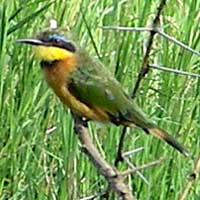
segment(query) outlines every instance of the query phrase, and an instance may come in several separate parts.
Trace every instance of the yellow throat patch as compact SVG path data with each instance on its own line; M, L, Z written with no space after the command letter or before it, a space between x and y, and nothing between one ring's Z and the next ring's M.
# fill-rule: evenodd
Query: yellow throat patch
M35 55L39 60L49 61L60 60L66 59L72 56L73 54L73 53L65 49L64 49L57 47L50 46L46 46L38 45L40 46L35 46L33 47Z

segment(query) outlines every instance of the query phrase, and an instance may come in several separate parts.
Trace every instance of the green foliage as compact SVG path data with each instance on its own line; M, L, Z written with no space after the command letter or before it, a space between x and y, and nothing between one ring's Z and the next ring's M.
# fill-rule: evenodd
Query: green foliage
M38 62L33 59L32 52L29 47L20 45L15 42L19 38L30 37L46 27L49 19L57 19L61 27L70 29L79 40L81 45L87 49L91 55L98 55L103 63L112 71L127 90L131 92L141 65L148 34L141 32L128 32L104 31L99 27L104 25L127 26L133 27L150 25L157 8L159 1L143 1L123 0L119 1L103 0L51 1L33 0L27 1L1 0L0 9L0 157L0 199L24 199L28 200L37 199L78 199L104 190L108 184L98 173L81 151L79 143L73 131L73 123L69 112L59 101L48 87L43 79ZM200 79L196 79L185 76L181 76L155 70L151 70L140 86L136 100L141 107L162 127L166 129L188 147L192 154L197 157L200 145L199 135L200 131ZM170 159L160 165L142 172L149 182L149 186L136 175L127 181L139 199L151 199L156 200L177 199L186 182L186 178L194 163L175 152L168 146L157 140L144 134L140 129L130 129L125 142L125 151L144 145L144 151L133 156L132 162L140 165L163 156ZM200 2L196 0L175 1L168 0L161 19L161 26L163 30L196 50L200 50L199 12ZM200 64L198 56L186 51L158 35L154 41L153 50L150 57L150 62L195 73L200 73ZM114 162L121 129L122 128L109 125L103 128L95 123L90 123L90 131L96 145L102 154L110 163ZM198 179L187 199L194 200L200 196L200 181ZM124 170L128 166L121 164L119 169ZM51 132L51 128L57 128Z

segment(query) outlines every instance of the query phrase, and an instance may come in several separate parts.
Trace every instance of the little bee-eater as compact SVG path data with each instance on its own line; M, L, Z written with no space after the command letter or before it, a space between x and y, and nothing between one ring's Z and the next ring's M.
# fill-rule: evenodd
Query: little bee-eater
M29 39L20 39L19 42L34 46L35 54L41 61L41 67L45 75L47 81L49 85L64 104L68 106L71 110L74 113L89 120L94 120L102 122L111 122L117 125L121 125L130 126L134 124L143 129L146 133L151 134L158 138L163 140L183 154L188 155L187 150L164 130L160 128L148 118L142 110L132 100L125 92L120 84L102 63L89 56L88 53L78 46L73 42L56 31L45 31L35 38Z

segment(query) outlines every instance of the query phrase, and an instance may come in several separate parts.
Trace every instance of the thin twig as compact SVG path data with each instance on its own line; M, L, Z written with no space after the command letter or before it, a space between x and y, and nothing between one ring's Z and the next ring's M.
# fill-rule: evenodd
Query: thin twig
M188 51L193 53L199 56L200 56L200 52L197 52L199 51L193 49L187 45L183 43L171 36L162 31L158 30L157 29L157 33L170 41L183 48Z
M129 156L144 150L144 147L140 147L132 150L129 150L129 151L122 154L123 158L125 156Z
M117 164L121 161L123 161L124 160L128 165L131 169L135 169L137 167L131 162L130 162L128 158L125 157L127 157L133 154L133 153L137 153L145 149L143 148L145 147L140 147L124 153L122 153L123 145L124 138L123 138L125 135L125 132L123 132L124 134L122 134L120 138L120 142L118 146L119 147L118 150L117 156L115 160L115 164ZM148 185L149 185L149 182L148 181L141 172L137 171L136 170L136 174ZM114 165L116 166L118 165Z
M154 37L156 33L154 30L156 29L159 22L159 19L162 11L166 2L166 0L161 0L161 2L157 10L157 13L153 21L151 31L150 29L150 34L147 45L145 56L144 55L142 66L135 84L135 86L132 92L131 97L134 98L139 87L141 81L148 72L149 69L148 62L149 57L153 42ZM118 151L117 156L115 162L115 166L117 166L119 162L123 160L122 155L123 144L127 128L125 126L122 131L121 137L120 140L118 147Z
M88 157L93 164L97 169L105 178L108 182L112 190L116 192L119 196L121 199L126 200L136 200L136 199L132 194L128 187L124 182L123 178L117 170L105 161L97 150L92 141L88 133L88 131L86 127L87 126L85 121L84 121L79 117L75 115L73 115L75 122L75 130L77 134L82 145L82 148L84 152Z
M123 157L124 160L129 167L129 168L133 170L137 168L127 157ZM149 185L149 181L147 179L140 171L136 171L136 173L144 182L145 183L148 185Z
M128 170L123 172L124 173L121 173L122 176L126 176L130 174L132 174L144 169L152 167L159 164L165 160L164 158L159 158L161 159L156 160L140 166L136 167L133 169Z
M146 31L148 32L153 31L153 28L149 27L129 27L113 26L101 26L98 28L102 28L104 30L111 30L122 31L137 32L146 32Z
M153 31L160 35L164 38L174 43L184 49L199 56L200 56L200 52L194 49L173 37L163 31L162 32L159 28L145 27L127 27L111 26L101 26L103 27L99 27L105 30L112 30L121 31L138 32L147 32L145 31L149 32Z
M120 161L121 163L123 160L122 152L123 148L124 140L126 133L127 128L125 125L122 130L122 131L119 141L117 155L114 163L115 167L117 167Z
M148 72L149 68L148 63L150 53L152 48L153 42L154 37L156 33L155 28L156 30L160 20L159 19L162 11L166 2L166 0L161 0L160 4L157 10L157 13L153 21L152 26L152 32L151 30L150 35L147 44L146 52L143 59L142 66L137 79L132 94L133 99L136 95L136 93L140 85L140 83L141 81Z
M197 179L199 175L200 171L200 154L196 162L192 171L189 176L189 180L186 185L183 191L180 196L179 200L183 200L187 199L187 197L194 183Z
M136 149L133 149L133 150L123 153L122 154L122 158L128 165L131 169L136 169L137 167L127 158L126 157L133 155L135 153L137 153L144 150L144 147L140 147ZM136 171L136 173L148 186L149 184L149 182L148 181L140 171Z
M162 66L154 64L149 64L149 67L160 70L168 72L171 72L176 74L190 76L194 78L200 78L200 74L197 74L184 71L175 69Z

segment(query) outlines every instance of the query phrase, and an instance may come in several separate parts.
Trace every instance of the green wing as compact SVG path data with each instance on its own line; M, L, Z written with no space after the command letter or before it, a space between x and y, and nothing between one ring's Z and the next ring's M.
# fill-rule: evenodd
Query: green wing
M77 98L82 102L83 102L89 106L94 106L99 108L107 112L111 117L115 121L129 121L134 123L140 126L140 124L147 120L146 116L144 114L138 106L132 102L130 98L126 95L121 85L112 75L101 63L97 61L92 59L86 55L82 54L79 59L79 65L76 71L72 73L69 85L69 89L72 93Z
M112 122L118 125L122 124L127 125L133 123L142 128L145 132L153 135L158 138L163 140L175 148L183 154L188 155L187 150L165 131L166 130L161 129L150 120L146 116L142 110L134 103L129 98L125 93L122 88L120 84L108 71L102 64L98 62L91 59L85 55L85 56L79 58L79 65L76 71L72 73L72 75L68 86L70 91L82 102L83 102L89 106L94 106L99 108L105 111L109 114L111 122Z

